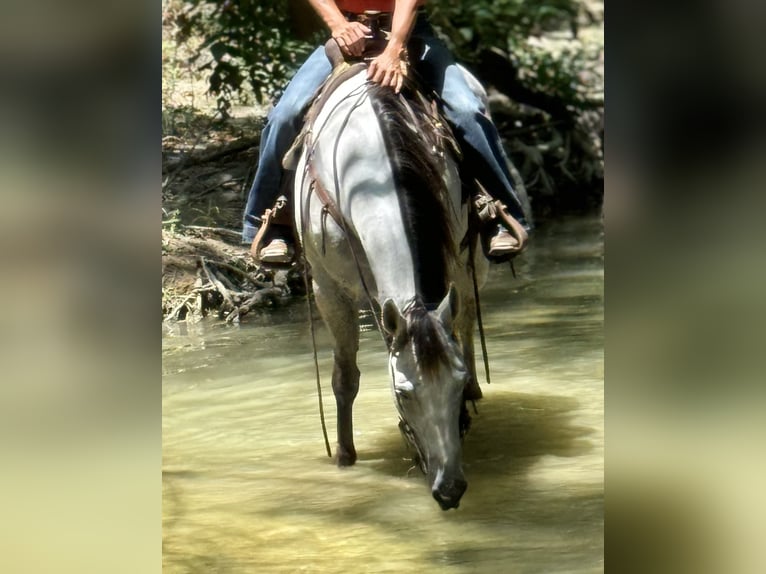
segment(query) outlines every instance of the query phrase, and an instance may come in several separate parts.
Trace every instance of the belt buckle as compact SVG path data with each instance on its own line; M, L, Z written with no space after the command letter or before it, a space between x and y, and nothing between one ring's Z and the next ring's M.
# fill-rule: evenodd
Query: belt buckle
M379 18L382 13L381 11L373 10L367 10L363 13L358 15L358 21L359 21L371 30L370 34L367 38L376 38L380 33L380 23Z

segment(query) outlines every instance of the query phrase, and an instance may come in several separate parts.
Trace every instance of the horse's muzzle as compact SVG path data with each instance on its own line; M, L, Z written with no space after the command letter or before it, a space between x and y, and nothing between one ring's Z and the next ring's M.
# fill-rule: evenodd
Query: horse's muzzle
M439 504L442 510L447 510L451 508L458 508L460 500L467 488L467 481L458 478L453 480L442 481L432 487L432 494L434 498Z

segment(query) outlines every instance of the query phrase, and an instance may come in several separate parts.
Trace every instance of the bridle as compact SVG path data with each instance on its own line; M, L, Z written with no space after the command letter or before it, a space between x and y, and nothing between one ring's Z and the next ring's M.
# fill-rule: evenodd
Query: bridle
M398 426L401 433L409 445L411 445L416 452L415 462L424 474L428 474L428 460L424 455L415 432L407 421L402 415L402 399L400 395L396 390L396 383L393 358L398 358L406 343L403 343L396 338L392 338L389 347L390 358L389 361L389 373L392 391L399 416ZM462 442L470 427L471 420L464 400L461 404L461 409L458 420L459 428L459 435ZM403 315L406 316L410 308L415 304L417 300L413 299L404 306Z

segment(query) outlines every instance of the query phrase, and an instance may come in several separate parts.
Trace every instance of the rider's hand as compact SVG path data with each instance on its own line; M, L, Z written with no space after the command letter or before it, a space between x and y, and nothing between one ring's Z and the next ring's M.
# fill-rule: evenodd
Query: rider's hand
M356 56L361 56L364 49L365 35L371 33L371 30L360 22L349 22L344 20L336 26L332 28L331 33L341 50L345 55Z
M389 86L393 88L395 93L399 93L402 87L407 72L406 67L406 63L401 57L401 50L397 48L387 48L382 53L371 62L368 68L368 79L383 86Z

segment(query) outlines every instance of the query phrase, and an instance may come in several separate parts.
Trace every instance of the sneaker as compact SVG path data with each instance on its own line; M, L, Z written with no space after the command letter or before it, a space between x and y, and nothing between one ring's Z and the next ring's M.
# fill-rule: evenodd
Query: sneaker
M514 237L510 233L504 226L498 225L493 235L490 240L488 255L494 257L506 255L519 251L519 241Z
M290 263L292 259L292 249L284 239L274 239L265 247L260 252L260 260L264 263Z

